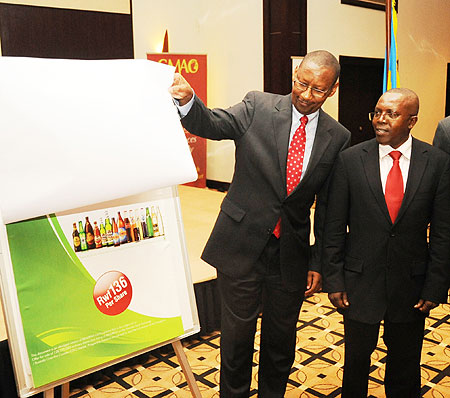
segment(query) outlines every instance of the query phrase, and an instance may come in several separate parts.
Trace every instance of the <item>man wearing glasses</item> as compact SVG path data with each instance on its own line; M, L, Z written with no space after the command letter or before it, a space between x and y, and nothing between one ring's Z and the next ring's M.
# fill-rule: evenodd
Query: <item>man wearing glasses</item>
M367 398L371 354L377 346L380 322L384 322L383 339L387 348L385 379L385 391L388 398L409 398L421 396L420 358L424 333L425 318L434 307L447 301L450 271L450 169L449 158L443 151L412 137L409 132L417 122L419 99L413 91L403 88L390 90L382 95L370 117L377 138L349 148L340 155L330 187L329 202L324 230L324 263L323 267L324 287L332 303L344 317L345 345L345 358L342 393L343 398ZM426 235L430 225L429 242Z
M294 357L298 316L304 297L321 290L321 237L329 176L338 154L350 142L350 132L320 109L322 105L337 90L340 67L335 57L327 51L316 51L306 55L294 74L292 93L284 96L259 92L249 92L242 102L227 109L207 109L181 75L176 75L171 90L173 97L178 100L182 124L192 133L215 140L233 139L236 147L234 176L213 230L202 255L206 262L217 268L217 279L222 302L220 391L221 398L248 398L250 389L257 317L262 313L258 382L258 398L283 398ZM310 247L310 209L317 197L314 221L315 245Z

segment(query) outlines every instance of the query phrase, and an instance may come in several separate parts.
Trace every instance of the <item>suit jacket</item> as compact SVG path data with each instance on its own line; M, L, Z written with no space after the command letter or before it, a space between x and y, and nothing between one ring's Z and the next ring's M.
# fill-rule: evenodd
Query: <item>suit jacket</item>
M227 109L208 109L196 96L194 105L182 121L184 127L194 134L215 140L233 139L236 147L234 175L213 230L201 258L228 276L240 277L245 275L251 270L267 243L280 216L282 231L280 241L280 264L282 280L289 290L305 289L308 269L321 272L320 248L328 179L338 154L349 142L351 133L324 112L320 111L316 135L309 163L305 175L296 189L288 197L286 190L286 164L292 117L291 95L282 96L268 93L249 92L241 103ZM311 253L309 240L310 232L310 209L317 194L315 232L316 244Z
M450 116L446 118L439 121L435 134L433 141L433 145L443 150L450 155Z
M378 323L385 315L393 322L411 322L424 316L413 307L420 298L437 303L446 302L449 284L450 256L450 182L449 157L439 149L413 138L409 172L403 201L394 225L391 221L383 194L380 173L378 145L375 139L361 143L344 151L339 158L330 189L329 203L324 230L324 290L330 292L347 291L350 306L341 312L350 319L367 323ZM428 224L430 227L429 244L427 240Z

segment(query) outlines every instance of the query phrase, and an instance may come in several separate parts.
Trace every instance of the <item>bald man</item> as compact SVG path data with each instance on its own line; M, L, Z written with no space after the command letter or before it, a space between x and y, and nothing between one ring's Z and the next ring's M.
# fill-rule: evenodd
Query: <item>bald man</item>
M324 290L328 292L330 301L344 317L345 343L345 357L342 398L367 398L371 354L377 346L380 323L384 322L383 338L387 348L385 391L388 398L420 397L421 382L420 363L425 318L431 309L447 301L450 264L450 182L449 157L442 151L412 137L409 132L417 122L419 99L413 91L404 88L390 90L382 95L370 117L376 135L375 139L362 143L341 152L329 191L329 203L324 230ZM429 244L427 240L427 231L430 224Z

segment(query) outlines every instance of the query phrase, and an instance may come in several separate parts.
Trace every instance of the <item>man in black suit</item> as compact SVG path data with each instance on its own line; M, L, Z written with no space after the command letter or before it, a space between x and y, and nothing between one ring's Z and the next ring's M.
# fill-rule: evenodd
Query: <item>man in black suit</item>
M439 121L435 134L433 141L433 145L445 151L446 153L450 154L450 116L449 116Z
M374 110L370 115L376 138L347 149L340 154L329 192L329 202L324 230L324 249L323 260L324 290L328 292L330 300L344 316L345 344L345 358L342 397L353 398L367 397L370 357L377 344L380 322L384 321L384 339L387 349L385 388L387 398L420 397L420 361L425 319L431 309L447 301L450 264L450 183L449 157L442 151L410 136L410 131L417 121L419 102L417 95L409 89L392 89L381 96ZM430 225L429 244L427 240L427 230Z
M294 74L292 93L284 96L259 92L249 92L242 102L227 109L207 109L181 75L176 75L171 91L174 98L179 100L179 109L184 127L194 134L216 140L233 139L236 147L234 176L213 230L201 258L216 268L222 303L220 393L222 398L249 397L252 367L254 340L258 315L262 310L262 320L259 365L258 394L260 398L283 398L295 352L296 326L303 298L321 289L321 263L320 254L321 236L327 193L328 179L338 153L349 144L350 133L321 109L322 104L337 90L340 67L335 57L327 51L317 51L307 55ZM287 164L296 162L287 159L290 142L295 142L306 129L306 137L296 150L289 153L301 163L298 186L294 181L287 189ZM316 198L315 223L315 246L310 247L310 209Z

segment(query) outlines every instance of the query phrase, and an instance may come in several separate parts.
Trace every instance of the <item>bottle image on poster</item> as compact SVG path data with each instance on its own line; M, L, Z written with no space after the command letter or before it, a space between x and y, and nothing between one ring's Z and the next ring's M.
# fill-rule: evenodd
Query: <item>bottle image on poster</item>
M86 240L87 245L88 249L93 249L96 247L95 244L95 237L93 228L89 221L89 217L86 216L85 230Z
M108 209L103 210L104 220L102 216L96 214L84 215L80 215L86 219L84 226L80 220L78 230L75 221L72 225L72 236L74 252L81 252L90 251L105 248L118 247L130 243L136 243L146 241L146 240L164 236L163 217L160 209L158 205L148 205L134 209L129 207L115 211ZM124 213L124 218L120 213ZM109 215L114 213L114 217Z
M80 252L81 250L81 242L78 230L77 229L75 221L73 224L73 234L72 232L73 240L73 244L75 252Z
M125 223L119 211L118 214L118 228L119 232L120 244L123 244L128 242L128 239L126 230Z
M95 248L97 248L97 249L102 247L102 240L101 233L96 221L94 223L94 228L95 244Z

